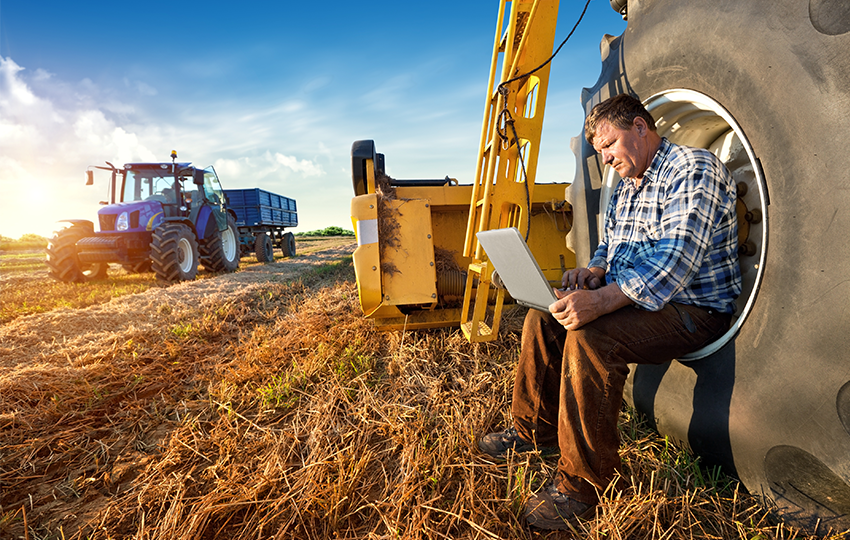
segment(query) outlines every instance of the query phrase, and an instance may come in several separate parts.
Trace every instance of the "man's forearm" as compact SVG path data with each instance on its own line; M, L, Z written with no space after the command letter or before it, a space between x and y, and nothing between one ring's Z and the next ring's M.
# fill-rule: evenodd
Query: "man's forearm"
M549 307L551 313L563 326L570 330L576 329L604 315L634 303L620 289L616 283L612 283L594 290L569 290L559 294L560 298Z
M620 308L634 304L630 298L624 294L617 283L611 283L597 290L601 297L600 306L600 316L615 311Z

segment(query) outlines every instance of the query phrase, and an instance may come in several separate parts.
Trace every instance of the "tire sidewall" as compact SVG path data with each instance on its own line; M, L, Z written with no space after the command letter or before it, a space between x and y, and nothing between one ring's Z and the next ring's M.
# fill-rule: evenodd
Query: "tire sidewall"
M266 263L274 261L273 247L271 239L267 233L258 233L255 238L255 254L258 262Z
M238 268L240 261L240 256L239 233L234 219L229 213L227 216L227 228L225 232L230 236L229 240L231 253L229 259L226 247L226 243L222 234L222 259L224 266L224 271L229 272L233 272Z
M74 224L68 227L57 231L49 241L46 251L47 263L49 267L49 275L55 279L67 282L86 282L86 277L82 270L78 259L75 245L80 239L94 234L93 228L79 224Z
M284 257L292 257L296 255L296 244L294 236L291 232L286 232L283 236L281 243L282 251Z
M198 270L199 258L198 244L195 235L189 226L182 223L166 222L155 229L151 246L152 269L155 273L159 281L167 282L186 281L195 279ZM189 264L181 263L180 259L180 243L188 244L188 254L193 262Z

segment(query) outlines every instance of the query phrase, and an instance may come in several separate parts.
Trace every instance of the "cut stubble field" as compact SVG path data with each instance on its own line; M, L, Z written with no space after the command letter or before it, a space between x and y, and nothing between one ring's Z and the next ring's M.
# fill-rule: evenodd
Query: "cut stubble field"
M299 256L266 264L244 262L238 272L159 288L151 275L128 275L115 268L107 280L85 284L59 284L49 281L44 268L9 269L11 257L1 257L3 318L0 327L0 538L65 539L361 538L365 539L498 538L806 538L770 520L770 514L732 480L652 432L627 408L621 415L621 453L630 489L606 492L594 518L580 523L573 532L539 535L524 527L520 516L523 500L551 474L557 461L531 453L497 465L476 450L475 436L509 423L509 401L523 312L513 310L497 343L468 344L458 329L378 333L360 311L351 263L352 239L298 240Z

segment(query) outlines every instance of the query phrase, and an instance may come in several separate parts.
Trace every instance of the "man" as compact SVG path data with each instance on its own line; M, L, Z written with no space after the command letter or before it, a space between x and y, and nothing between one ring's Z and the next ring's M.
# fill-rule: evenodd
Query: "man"
M555 291L559 299L549 307L550 314L530 309L525 321L512 403L513 428L481 438L478 448L496 458L504 458L508 451L560 452L557 473L550 484L529 499L524 512L529 525L544 529L567 529L567 523L592 514L599 495L615 477L620 467L617 421L629 364L661 364L700 348L721 336L728 328L742 284L737 258L736 184L722 163L709 151L674 145L657 134L654 120L638 99L622 94L597 105L586 119L585 134L589 143L621 177L607 210L602 240L587 268L570 270L563 276L563 290Z

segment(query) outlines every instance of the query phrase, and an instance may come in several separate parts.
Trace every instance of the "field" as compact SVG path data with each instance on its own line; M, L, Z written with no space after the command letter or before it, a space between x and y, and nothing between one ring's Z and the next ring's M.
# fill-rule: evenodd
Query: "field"
M502 464L493 463L475 449L475 436L508 423L509 401L522 313L505 320L502 340L489 344L468 344L455 328L413 333L377 333L360 312L350 255L354 248L351 238L320 239L298 238L298 256L263 265L244 259L238 273L223 275L200 274L200 279L163 288L149 274L131 275L113 267L108 279L87 284L59 284L49 280L39 252L0 254L0 538L53 539L248 539L663 538L806 538L778 523L732 479L654 434L627 408L621 414L622 455L630 489L606 492L595 518L581 523L574 532L542 535L528 531L520 520L523 501L552 471L557 461L524 454Z

